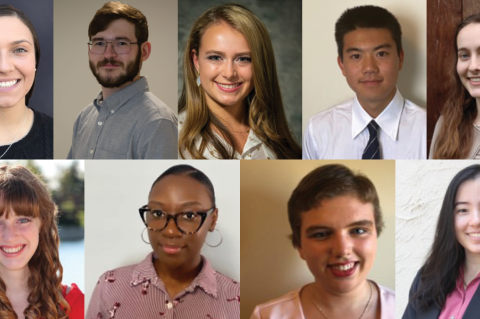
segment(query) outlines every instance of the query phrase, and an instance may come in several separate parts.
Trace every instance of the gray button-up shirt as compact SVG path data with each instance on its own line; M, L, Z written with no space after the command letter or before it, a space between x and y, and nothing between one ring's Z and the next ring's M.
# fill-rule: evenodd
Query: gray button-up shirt
M68 158L72 159L176 159L178 153L177 149L178 141L177 118L173 111L149 91L146 77L143 77L103 100L102 92L100 92L96 99L80 113L74 125L72 143Z

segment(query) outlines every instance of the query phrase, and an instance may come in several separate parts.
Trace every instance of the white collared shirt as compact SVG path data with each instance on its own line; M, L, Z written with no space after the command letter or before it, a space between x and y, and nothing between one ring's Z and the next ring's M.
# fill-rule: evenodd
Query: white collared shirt
M357 98L351 100L318 113L311 118L304 134L302 159L362 159L362 155L369 139L368 124L373 118L361 106ZM403 97L398 90L389 104L375 120L380 128L378 135L381 148L381 159L426 159L426 111Z
M250 130L247 140L246 144L244 146L242 154L235 151L235 159L276 159L275 153L264 144L261 139L257 137L253 130ZM207 159L219 159L219 154L212 144L210 142L205 149L202 155ZM184 111L178 115L179 120L178 129L179 137L184 124L186 115ZM227 150L231 151L231 146L218 134L214 132L215 136L223 143ZM199 150L202 140L202 139L199 135L195 140L195 145ZM191 159L191 155L187 151L183 151L182 154L185 159ZM182 158L180 154L178 158Z

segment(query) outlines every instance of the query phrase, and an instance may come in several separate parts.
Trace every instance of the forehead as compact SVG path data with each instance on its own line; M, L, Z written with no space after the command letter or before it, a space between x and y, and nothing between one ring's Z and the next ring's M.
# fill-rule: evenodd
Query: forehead
M364 203L358 199L357 195L350 194L346 194L329 199L325 199L321 201L319 206L308 211L302 214L302 229L314 225L319 225L334 228L343 228L355 222L366 220L372 221L374 224L374 209L372 203Z
M396 44L393 39L391 31L385 28L360 28L349 32L345 34L343 39L344 43L343 51L345 51L353 48L366 49L372 49L380 45L386 44L390 44L392 48L396 50Z
M459 33L457 37L457 45L459 49L465 48L469 48L474 47L472 48L480 47L480 23L471 23L463 28Z
M457 192L456 197L456 201L478 203L476 202L480 202L480 178L474 178L476 179L466 181L462 184L460 186Z
M0 17L0 24L1 36L0 41L4 42L4 41L8 42L20 40L28 40L33 46L33 38L32 34L30 30L19 18L15 17L8 16Z
M100 38L110 40L117 38L126 38L132 41L136 41L135 30L135 25L132 23L124 19L118 19L111 22L105 30L101 31L96 34L91 37L93 38Z
M149 201L165 202L165 201L182 203L185 202L196 202L209 204L211 200L210 193L205 185L193 178L186 175L168 175L160 180L153 186L149 196Z
M250 51L249 46L245 37L241 32L237 30L227 23L222 21L222 22L213 24L207 28L203 35L201 39L200 48L202 50L215 50L225 52L246 52Z

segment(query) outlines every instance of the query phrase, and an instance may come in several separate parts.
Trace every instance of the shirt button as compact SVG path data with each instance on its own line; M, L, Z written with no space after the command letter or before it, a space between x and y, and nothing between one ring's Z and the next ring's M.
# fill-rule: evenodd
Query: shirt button
M100 121L98 123L99 127L100 126L104 123Z
M115 111L113 110L111 110L112 115Z
M90 154L93 154L93 150L94 149L90 150Z
M173 307L173 304L170 302L167 303L167 308L170 309Z

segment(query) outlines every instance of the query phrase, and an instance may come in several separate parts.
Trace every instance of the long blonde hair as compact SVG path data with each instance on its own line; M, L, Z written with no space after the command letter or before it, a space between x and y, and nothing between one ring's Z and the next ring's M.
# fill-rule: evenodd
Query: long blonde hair
M184 51L183 62L183 88L178 103L178 113L186 112L186 119L179 137L179 152L183 158L183 152L188 152L192 158L203 158L203 153L208 144L212 144L218 152L220 158L234 158L235 152L235 142L233 136L217 117L210 111L207 105L203 88L196 84L196 71L190 52L199 52L201 39L207 28L213 24L225 22L240 32L244 35L250 48L253 67L254 89L249 95L248 114L249 124L254 133L272 150L278 159L290 159L301 158L301 149L295 141L289 129L285 114L277 76L275 60L271 41L265 25L246 7L236 4L226 4L212 8L207 11L194 23ZM228 149L217 139L210 125L215 126L233 147ZM195 138L201 136L202 140L199 149L195 144Z

